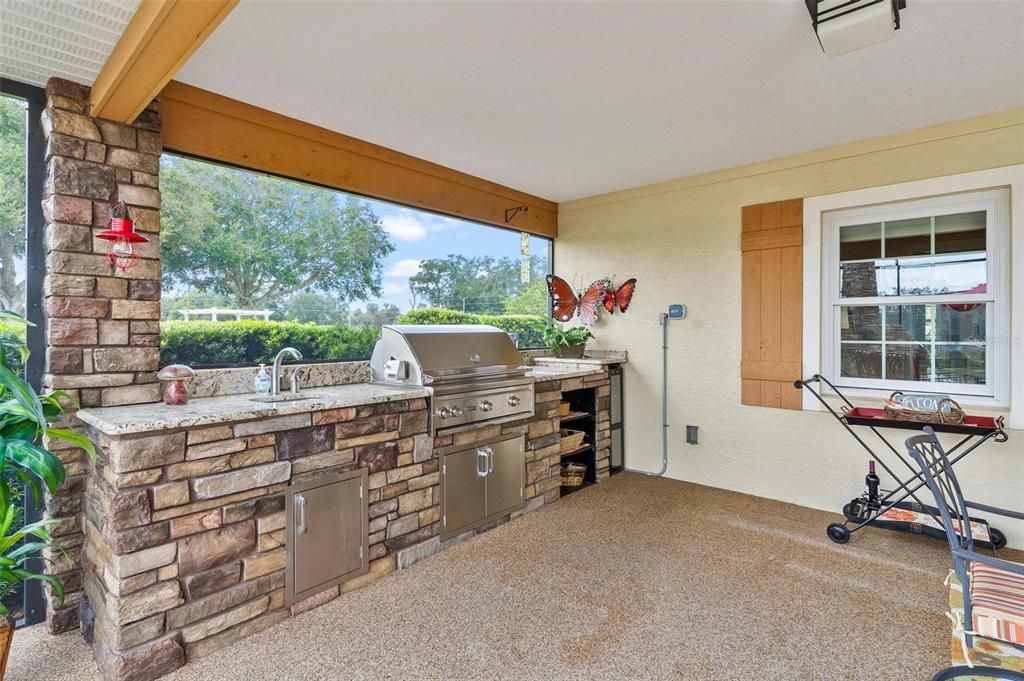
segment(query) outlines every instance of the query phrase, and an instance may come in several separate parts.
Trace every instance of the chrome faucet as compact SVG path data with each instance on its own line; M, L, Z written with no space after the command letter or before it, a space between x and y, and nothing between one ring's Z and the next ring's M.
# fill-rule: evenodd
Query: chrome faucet
M271 380L271 388L270 395L275 396L280 395L281 389L281 376L280 371L282 360L286 354L290 354L295 360L303 360L302 354L294 348L290 347L286 347L279 351L275 357L272 369ZM297 392L297 382L294 382L293 392Z

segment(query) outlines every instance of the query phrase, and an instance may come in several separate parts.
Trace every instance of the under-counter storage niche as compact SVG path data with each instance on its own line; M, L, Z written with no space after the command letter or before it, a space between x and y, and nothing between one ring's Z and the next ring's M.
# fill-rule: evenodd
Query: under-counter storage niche
M449 536L475 528L490 519L510 513L522 505L525 479L525 440L523 436L483 442L466 450L458 446L440 450L441 470L442 536Z
M582 485L568 486L563 484L561 488L561 496L577 491L597 482L596 454L597 420L597 391L591 387L562 393L562 400L569 404L568 413L560 417L560 427L563 434L574 433L583 433L582 440L569 449L563 448L561 455L561 465L572 463L586 465Z
M366 572L368 568L367 469L360 469L292 486L286 495L286 512L288 520L286 581L287 602L291 604Z

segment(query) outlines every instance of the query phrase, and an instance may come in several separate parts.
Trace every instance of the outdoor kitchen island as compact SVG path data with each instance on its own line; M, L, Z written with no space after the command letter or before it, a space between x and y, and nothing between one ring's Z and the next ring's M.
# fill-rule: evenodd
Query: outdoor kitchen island
M608 376L606 366L537 367L531 371L536 402L532 417L432 437L429 389L368 383L307 388L312 398L271 404L251 401L249 394L198 398L179 408L156 404L81 410L78 415L103 451L87 478L82 501L85 544L82 553L84 589L93 620L93 647L101 673L108 679L155 677L184 665L186 660L223 647L443 549L560 497L559 404L563 391L593 389L598 400L597 481L608 477ZM442 542L439 450L471 441L520 435L526 443L522 503L509 513ZM365 509L364 526L347 535L354 550L344 578L311 595L301 593L290 538L305 530L306 514L286 500L295 488L316 487L320 481L360 495ZM309 532L317 532L311 508Z

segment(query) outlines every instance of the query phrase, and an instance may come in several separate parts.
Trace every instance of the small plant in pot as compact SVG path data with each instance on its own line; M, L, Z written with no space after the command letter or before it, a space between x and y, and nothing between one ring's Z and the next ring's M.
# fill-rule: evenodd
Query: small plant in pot
M578 359L583 357L586 342L595 337L586 326L576 326L565 329L552 324L543 330L543 338L546 345L557 357Z
M9 490L9 485L24 485L39 501L44 487L51 494L55 494L65 480L65 469L59 458L43 446L43 439L62 440L84 449L91 458L95 458L95 447L84 435L59 426L66 409L62 401L73 402L73 396L58 390L41 396L17 373L7 366L8 352L20 353L22 366L29 355L24 343L4 340L0 352L0 474L3 478L0 482L0 592L9 593L19 585L31 580L45 581L59 598L63 599L63 586L57 577L44 573L33 560L45 549L55 547L48 529L55 521L47 520L26 524ZM4 674L13 634L13 627L7 605L0 601L0 680ZM0 320L26 325L31 324L14 313L0 310Z

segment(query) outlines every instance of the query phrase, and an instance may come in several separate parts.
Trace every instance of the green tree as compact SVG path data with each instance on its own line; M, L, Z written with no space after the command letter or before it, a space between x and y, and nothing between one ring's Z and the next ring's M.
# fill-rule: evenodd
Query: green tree
M0 94L0 308L24 313L25 292L23 276L19 278L15 265L25 255L26 111L23 101Z
M352 313L349 320L351 325L355 327L372 328L378 328L383 325L395 323L401 313L398 307L390 303L386 303L382 306L372 302L367 304L365 310L357 310Z
M347 305L336 297L314 292L302 292L294 295L286 301L281 314L286 320L323 325L346 325L350 314Z
M520 288L520 265L518 260L508 257L478 256L465 256L452 254L442 259L430 259L422 262L418 273L409 278L409 287L413 294L424 299L432 306L478 313L501 313L505 299L515 294Z
M228 296L235 308L252 309L268 308L301 291L316 291L332 295L342 301L363 300L380 295L383 259L394 249L380 221L368 203L353 197L341 198L336 192L288 180L165 154L161 162L162 216L161 252L166 285L180 285Z
M538 315L545 315L547 310L549 295L546 282L542 277L533 277L529 284L525 285L513 296L504 301L503 310L505 314Z

